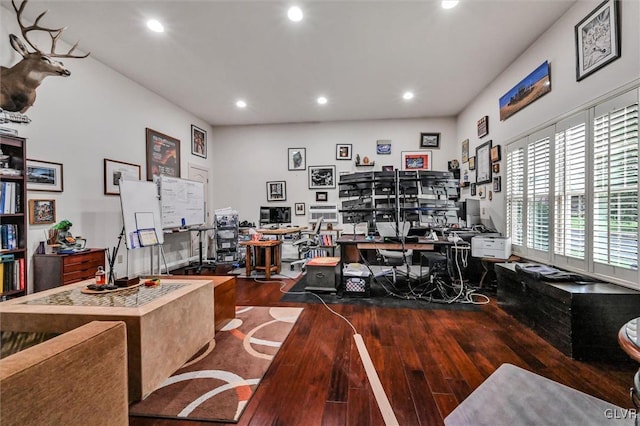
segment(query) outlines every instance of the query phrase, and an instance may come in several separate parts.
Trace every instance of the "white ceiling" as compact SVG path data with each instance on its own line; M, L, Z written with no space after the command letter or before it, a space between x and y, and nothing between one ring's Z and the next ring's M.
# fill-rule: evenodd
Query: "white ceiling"
M286 16L289 1L210 1L30 0L24 15L31 20L45 9L50 10L41 24L68 27L62 38L69 42L80 41L79 49L90 51L92 57L213 125L228 125L370 119L455 116L487 85L521 54L573 4L575 0L463 0L452 10L441 9L439 1L299 1L306 17L301 23L291 23ZM167 30L164 34L150 33L144 23L151 17L162 20ZM408 103L400 96L406 90L415 91L415 98ZM243 110L235 108L235 100L245 99L249 106ZM329 103L321 107L314 100L320 95L327 96ZM72 73L76 59L66 59L65 63ZM1 0L4 7L12 10L8 0Z

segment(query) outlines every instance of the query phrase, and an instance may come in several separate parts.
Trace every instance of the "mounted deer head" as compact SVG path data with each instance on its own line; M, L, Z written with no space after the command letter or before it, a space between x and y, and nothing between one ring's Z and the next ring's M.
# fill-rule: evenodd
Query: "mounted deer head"
M19 6L12 0L12 4L17 16L17 20L23 37L26 42L34 51L30 52L22 41L15 34L10 34L10 45L24 58L11 68L0 67L0 108L8 111L24 113L35 101L37 88L45 77L53 75L68 77L71 72L65 68L62 62L52 59L56 58L85 58L90 54L80 55L72 55L78 44L77 42L66 54L55 53L56 44L65 27L56 29L43 27L38 24L47 11L39 14L32 26L25 26L22 21L22 15L28 0L24 0ZM29 38L29 34L34 31L42 31L48 33L51 39L51 46L50 53L45 53L36 46Z

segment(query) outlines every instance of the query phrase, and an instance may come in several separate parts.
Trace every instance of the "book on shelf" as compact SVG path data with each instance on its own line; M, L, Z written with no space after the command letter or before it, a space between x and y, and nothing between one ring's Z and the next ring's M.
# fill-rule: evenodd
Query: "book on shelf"
M15 258L13 254L4 254L0 256L0 280L2 283L2 291L5 292L10 291L14 289L14 272L13 274Z
M18 234L18 228L16 224L7 224L3 225L0 225L0 250L13 250L17 248Z

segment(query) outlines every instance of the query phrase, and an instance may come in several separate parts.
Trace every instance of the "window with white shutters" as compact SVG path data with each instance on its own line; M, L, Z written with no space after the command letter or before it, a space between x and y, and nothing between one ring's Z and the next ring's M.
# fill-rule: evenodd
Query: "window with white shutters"
M556 128L555 139L555 174L554 197L554 254L580 259L584 259L585 254L586 232L586 123L582 122L569 128L563 129Z
M527 145L527 202L526 206L527 222L527 231L526 235L528 248L543 251L548 251L549 247L549 203L550 169L550 141L548 137L533 141Z
M637 98L635 103L613 109L604 114L596 114L593 123L593 170L594 174L593 195L594 200L593 231L593 262L634 270L638 270L638 106Z
M640 279L638 242L640 238L639 215L640 188L638 175L640 150L639 133L640 124L639 111L640 89L636 88L571 115L552 125L511 143L505 149L505 203L506 235L511 237L514 251L524 257L581 273L585 273L640 289Z

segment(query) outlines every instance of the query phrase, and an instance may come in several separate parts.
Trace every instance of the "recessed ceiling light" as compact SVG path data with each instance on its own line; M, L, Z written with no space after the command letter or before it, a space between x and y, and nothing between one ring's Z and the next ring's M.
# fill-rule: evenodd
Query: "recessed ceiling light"
M327 104L328 101L326 97L322 96L321 96L317 98L317 103L321 105Z
M414 93L409 91L408 91L404 93L402 97L406 100L410 100L414 98Z
M460 2L457 0L443 0L441 3L441 7L444 9L451 9L455 7Z
M239 100L236 102L236 106L239 108L246 108L247 104L244 100Z
M159 21L154 19L151 19L147 21L147 27L152 31L160 33L160 32L164 32L164 26Z
M294 22L300 22L303 18L303 13L301 9L297 6L293 6L288 9L287 15L290 20Z

